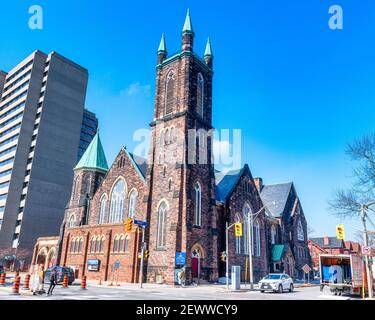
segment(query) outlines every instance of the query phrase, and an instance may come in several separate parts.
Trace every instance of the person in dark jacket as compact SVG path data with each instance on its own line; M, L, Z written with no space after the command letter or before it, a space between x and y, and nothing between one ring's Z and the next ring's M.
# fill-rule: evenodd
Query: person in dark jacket
M50 274L50 286L47 294L50 295L52 295L54 289L57 283L57 274L56 269L53 269Z

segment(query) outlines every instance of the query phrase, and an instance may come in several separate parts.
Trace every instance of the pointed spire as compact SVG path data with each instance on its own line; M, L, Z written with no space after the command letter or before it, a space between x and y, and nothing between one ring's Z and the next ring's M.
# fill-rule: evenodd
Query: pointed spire
M166 43L165 39L165 35L163 32L162 36L158 50L158 53L167 53Z
M210 38L208 38L206 48L205 50L204 57L209 57L207 56L213 57L212 48Z
M190 9L188 9L182 33L184 34L187 33L194 35L194 33L191 18L190 13Z
M80 169L89 169L107 172L109 168L107 162L102 144L99 135L99 131L98 131L85 152L81 159L75 168L75 170Z

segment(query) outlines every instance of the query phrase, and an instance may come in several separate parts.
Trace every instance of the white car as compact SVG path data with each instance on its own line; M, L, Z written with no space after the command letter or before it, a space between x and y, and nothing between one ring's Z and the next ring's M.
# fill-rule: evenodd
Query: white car
M286 290L287 290L291 293L294 289L293 280L286 274L270 274L265 277L259 282L259 288L262 293L266 291L272 291L282 293Z

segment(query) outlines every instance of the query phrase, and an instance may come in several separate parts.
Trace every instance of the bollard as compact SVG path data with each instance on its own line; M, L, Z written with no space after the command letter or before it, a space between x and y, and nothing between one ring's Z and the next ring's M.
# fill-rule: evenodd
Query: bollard
M4 273L0 275L0 286L5 286L6 284L6 274Z
M20 280L21 280L19 276L17 277L16 277L13 283L12 291L12 295L19 295Z
M81 288L82 290L86 290L87 288L87 278L86 276L82 276L81 284Z
M64 276L63 281L63 288L68 288L69 280L68 276Z
M29 290L30 288L30 279L31 277L28 273L25 277L25 281L23 289L24 288L25 290Z

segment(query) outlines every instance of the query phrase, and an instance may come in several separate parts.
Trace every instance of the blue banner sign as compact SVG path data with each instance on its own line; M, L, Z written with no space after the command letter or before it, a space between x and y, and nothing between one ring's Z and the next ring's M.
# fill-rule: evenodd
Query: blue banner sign
M186 264L186 253L184 252L177 252L176 255L176 265L183 266L187 265Z

